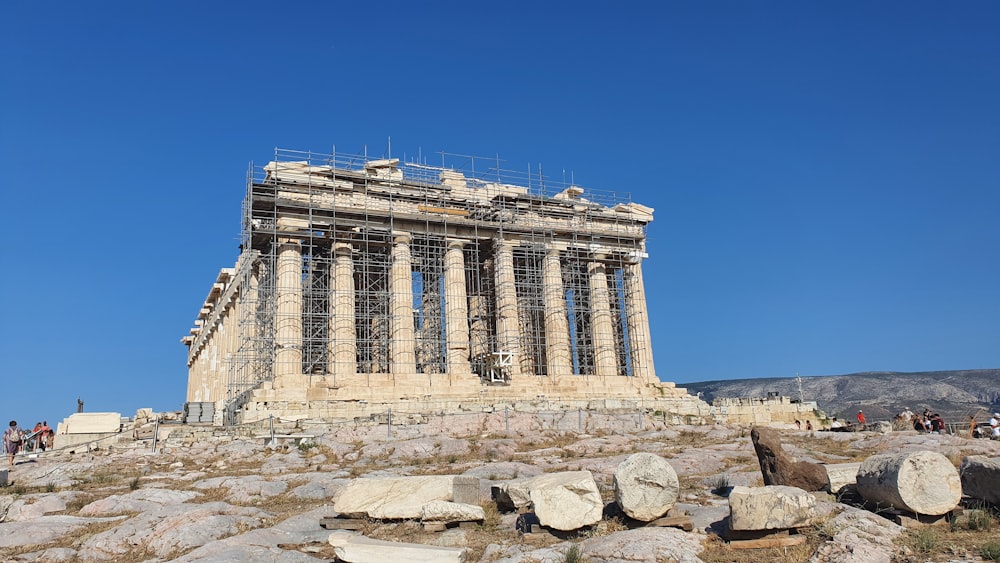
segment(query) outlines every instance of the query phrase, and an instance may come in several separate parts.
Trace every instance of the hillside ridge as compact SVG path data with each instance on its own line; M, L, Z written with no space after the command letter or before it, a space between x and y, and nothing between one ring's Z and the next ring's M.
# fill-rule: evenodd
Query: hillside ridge
M806 401L816 401L820 409L831 416L853 417L857 410L864 410L870 420L881 419L887 420L908 407L916 413L925 409L939 413L949 422L964 422L970 415L985 420L990 413L1000 411L1000 369L906 372L873 371L838 375L801 376L801 397L796 377L718 380L682 384L692 394L701 392L703 399L711 403L715 398L734 397L766 397L770 392Z

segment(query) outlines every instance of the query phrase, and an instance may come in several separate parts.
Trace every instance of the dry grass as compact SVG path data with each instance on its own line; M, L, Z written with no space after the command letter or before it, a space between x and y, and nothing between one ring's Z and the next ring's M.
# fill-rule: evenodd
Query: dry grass
M900 562L912 562L942 559L969 558L977 555L988 561L1000 561L1000 543L996 538L996 530L1000 525L997 515L985 508L975 508L970 510L966 510L948 526L935 526L908 530L897 539L896 544L902 548L903 555Z
M822 542L819 536L808 534L805 544L790 547L762 549L734 549L726 542L717 536L710 536L703 544L706 548L697 556L706 563L803 563L808 561Z

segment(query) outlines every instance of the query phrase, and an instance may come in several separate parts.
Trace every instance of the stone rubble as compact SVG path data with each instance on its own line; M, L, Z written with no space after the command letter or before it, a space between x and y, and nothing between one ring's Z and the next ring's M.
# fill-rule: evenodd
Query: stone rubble
M309 562L331 561L337 556L320 521L345 512L366 519L365 534L461 551L477 544L479 562L562 561L572 545L591 563L675 560L694 563L744 499L740 485L750 490L784 489L758 486L761 475L747 431L725 426L652 426L628 434L578 435L571 430L541 430L522 420L511 418L511 433L487 432L472 418L443 426L435 418L426 424L394 427L392 437L381 427L358 424L328 429L309 427L318 446L281 446L192 428L190 439L165 441L155 454L141 444L116 446L113 451L49 451L32 460L20 459L10 474L11 486L0 488L0 561L114 561L126 554L151 563L251 561ZM655 527L622 528L604 506L624 483L634 451L664 460L681 482L673 508L689 513L694 531ZM835 502L831 496L812 505L814 522L827 540L814 552L812 561L899 561L901 550L892 541L903 529L880 516ZM896 432L887 435L819 433L808 438L816 444L845 442L852 450L917 453L936 442L944 452L986 455L967 460L963 473L971 480L975 469L1000 460L999 442ZM768 493L752 501L755 506L780 507L744 526L737 515L735 527L795 527L807 520L813 495L800 491L793 495ZM517 499L517 511L533 511L546 533L514 537L515 513L496 515L489 503L454 502L457 495L465 500L488 499L491 486ZM420 532L420 521L435 521L452 526L470 519L483 523L436 533ZM837 456L815 454L801 438L788 448L798 457L837 462ZM733 486L728 499L714 489L721 476ZM495 530L487 543L478 543L489 528ZM397 451L414 452L414 457L395 457ZM550 538L537 546L531 536ZM415 531L404 532L407 522L415 523ZM438 455L437 451L469 453Z

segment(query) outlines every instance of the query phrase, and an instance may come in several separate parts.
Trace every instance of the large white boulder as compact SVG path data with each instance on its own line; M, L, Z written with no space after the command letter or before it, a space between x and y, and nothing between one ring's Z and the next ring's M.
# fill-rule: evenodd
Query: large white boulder
M795 487L771 485L773 486L755 487L735 486L728 496L730 507L730 530L751 530L788 529L810 525L817 515L815 496L803 490Z
M334 503L334 510L341 515L356 518L366 517L380 519L421 519L425 505L435 500L452 501L454 476L445 476L424 476L369 478L354 479L341 490Z
M958 471L945 456L937 452L925 450L907 453L874 455L862 462L857 475L857 490L866 500L919 514L932 515L943 515L957 507L962 495L962 484Z
M601 520L603 511L603 501L590 471L574 471L539 475L528 480L531 500L536 515L542 525L555 529L565 531L575 530L595 524Z
M675 470L665 459L653 453L644 452L631 455L619 465L614 475L615 498L622 510L630 517L637 520L649 522L663 516L676 502L679 492L679 483Z

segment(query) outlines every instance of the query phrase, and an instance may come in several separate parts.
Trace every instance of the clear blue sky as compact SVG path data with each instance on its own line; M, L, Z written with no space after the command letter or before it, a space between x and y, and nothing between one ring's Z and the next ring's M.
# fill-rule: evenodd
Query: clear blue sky
M75 411L78 396L88 411L176 410L186 398L185 336L220 267L231 267L237 256L246 164L267 162L274 148L381 152L391 136L393 155L441 152L501 156L514 170L541 163L550 176L565 168L584 187L625 191L656 210L645 267L657 370L662 379L684 383L710 379L1000 367L1000 5L995 2L644 2L618 6L605 2L332 2L232 3L212 2L11 2L0 7L0 158L3 204L0 291L0 417L30 424L45 417L52 424Z

